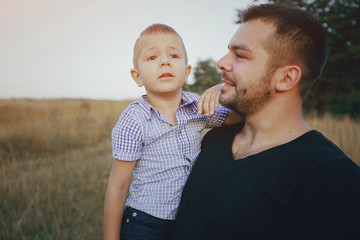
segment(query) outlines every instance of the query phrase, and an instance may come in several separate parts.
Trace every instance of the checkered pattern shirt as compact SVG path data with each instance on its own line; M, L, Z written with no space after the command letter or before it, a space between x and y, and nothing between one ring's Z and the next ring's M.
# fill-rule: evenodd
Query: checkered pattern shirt
M125 204L159 218L171 220L175 218L180 200L183 187L188 177L198 155L200 151L201 143L201 131L205 128L209 128L221 126L228 114L228 109L222 106L217 107L213 116L209 117L197 114L197 102L199 97L193 93L182 92L182 104L176 111L177 125L173 125L170 121L160 114L157 110L147 103L145 94L139 101L132 103L124 110L112 131L112 141L113 157L118 160L129 161L137 161L133 173L133 181L130 187L130 194Z

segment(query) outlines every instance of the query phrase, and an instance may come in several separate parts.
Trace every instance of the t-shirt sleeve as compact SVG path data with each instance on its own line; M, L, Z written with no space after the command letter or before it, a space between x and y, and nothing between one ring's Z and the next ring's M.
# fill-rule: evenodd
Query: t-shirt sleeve
M216 109L215 107L214 113L212 116L208 117L205 127L206 128L211 128L218 127L222 126L229 113L229 109L221 105L219 105Z
M360 235L360 168L349 160L345 160L328 164L317 169L303 179L303 183L299 186L297 196L294 196L293 203L293 212L292 216L287 223L288 227L282 239L284 240L309 239L358 239Z
M141 126L137 123L132 115L128 113L121 114L117 123L112 131L112 148L113 158L118 160L129 161L134 161L138 160L141 156L142 152L142 146L143 140Z

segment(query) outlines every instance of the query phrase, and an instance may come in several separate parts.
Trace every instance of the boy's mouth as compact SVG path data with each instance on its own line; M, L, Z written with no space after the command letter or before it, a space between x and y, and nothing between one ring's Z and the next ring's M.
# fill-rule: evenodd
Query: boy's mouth
M164 78L175 77L170 73L166 73L162 74L159 78Z

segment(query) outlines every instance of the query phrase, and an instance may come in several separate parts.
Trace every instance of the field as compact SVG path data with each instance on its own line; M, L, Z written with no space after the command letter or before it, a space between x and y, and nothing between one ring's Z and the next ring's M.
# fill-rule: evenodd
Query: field
M131 101L104 101L67 99L47 100L13 99L0 101L0 239L8 240L13 239L102 239L103 203L107 180L112 163L110 133L121 112ZM346 117L339 119L326 116L322 118L307 117L306 121L311 127L320 131L341 148L355 162L360 166L360 122Z

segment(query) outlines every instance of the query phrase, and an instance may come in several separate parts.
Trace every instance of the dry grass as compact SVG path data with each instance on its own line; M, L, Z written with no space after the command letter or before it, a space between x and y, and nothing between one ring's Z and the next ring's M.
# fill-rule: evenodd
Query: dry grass
M0 100L0 194L1 198L0 209L0 239L102 239L102 229L103 202L107 180L112 161L110 137L111 130L123 109L132 101L124 101L120 102L110 101L75 100L48 100L44 101L19 99L21 100Z
M125 101L121 102L111 101L77 100L66 100L62 99L45 101L20 99L18 100L0 100L0 156L4 156L19 159L24 159L24 155L32 154L57 153L83 147L92 146L109 137L109 131L113 126L122 110L132 101Z
M102 233L103 200L111 163L110 131L116 122L121 111L127 106L130 101L117 102L113 101L73 100L0 100L0 223L0 239L101 239ZM317 118L306 118L307 123L314 128L319 130L339 146L356 162L360 165L360 123L347 118L341 119L335 119L327 116L321 119Z
M111 164L111 149L107 140L95 147L90 147L85 150L74 150L65 154L38 158L31 158L21 162L14 161L7 164L1 164L0 192L1 198L0 212L1 216L0 221L0 239L102 239L102 216L103 202L108 174Z

